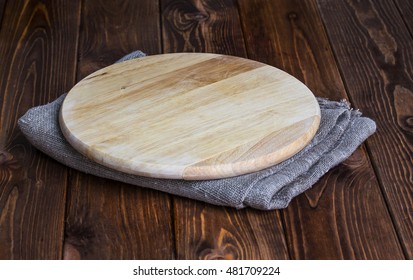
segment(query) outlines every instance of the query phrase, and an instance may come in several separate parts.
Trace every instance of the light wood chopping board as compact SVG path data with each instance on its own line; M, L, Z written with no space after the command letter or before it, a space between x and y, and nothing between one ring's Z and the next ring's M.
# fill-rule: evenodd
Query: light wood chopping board
M60 112L60 124L64 135L75 149L98 163L123 172L150 177L193 180L224 178L257 171L283 161L298 152L311 140L319 126L320 112L316 99L308 88L294 77L274 67L258 62L236 57L214 54L181 53L150 56L113 65L100 70L85 78L72 88L65 99Z

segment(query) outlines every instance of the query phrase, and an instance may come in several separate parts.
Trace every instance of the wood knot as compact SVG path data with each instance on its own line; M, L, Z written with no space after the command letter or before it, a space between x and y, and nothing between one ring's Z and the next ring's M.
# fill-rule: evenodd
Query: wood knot
M18 158L22 158L21 157L17 151L17 153L13 152L13 154L9 152L3 151L5 150L0 150L0 178L5 178L7 182L7 180L13 180L13 182L15 182L27 179L27 169L21 167L24 160Z
M66 242L65 242L63 247L64 253L63 259L66 260L79 260L82 258L81 254L77 248L71 244Z
M209 243L205 239L199 246L199 255L198 253L200 259L211 260L231 260L238 259L240 255L239 248L242 248L242 246L231 232L227 230L222 228L217 235L214 244ZM200 220L203 220L202 215Z
M231 252L225 252L225 250L222 250L218 248L208 248L210 249L206 249L200 253L200 259L207 260L232 260L236 259L236 256Z
M408 116L405 120L405 122L408 126L413 128L413 118L411 115L409 118Z
M72 225L67 223L66 230L64 248L65 251L63 256L67 259L75 259L86 258L93 245L96 235L94 229L90 226L83 225L79 224Z
M13 161L13 156L12 154L5 151L0 151L0 166L7 165L11 162Z
M197 13L190 13L186 15L188 20L200 22L203 22L209 19L209 15L205 13L199 12L195 12Z
M290 20L294 20L298 18L298 17L297 13L293 12L289 12L291 13L288 13L288 17Z
M1 151L0 149L0 170L18 170L20 167L19 161L10 153L5 151Z
M37 188L41 188L44 187L44 183L43 180L37 180L35 184L36 189Z
M396 85L394 89L394 100L397 117L397 122L401 129L410 135L413 133L413 115L412 117L413 109L413 93L411 90L400 85Z

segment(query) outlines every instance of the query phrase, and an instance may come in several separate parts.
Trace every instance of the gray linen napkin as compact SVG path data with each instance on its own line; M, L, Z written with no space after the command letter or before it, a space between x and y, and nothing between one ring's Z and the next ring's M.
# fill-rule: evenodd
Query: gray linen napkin
M174 180L150 178L123 173L106 167L93 162L75 150L65 139L60 129L58 118L60 107L66 95L63 95L54 101L48 104L30 109L18 122L19 127L28 140L37 148L54 159L70 167L86 173L143 187L155 189L176 195L207 202L211 204L229 206L237 208L251 207L265 210L285 208L293 198L308 189L322 176L329 170L350 156L359 145L376 130L375 122L368 118L362 117L359 111L351 109L345 101L337 102L324 99L318 99L321 111L321 121L320 126L313 140L301 151L289 159L271 167L254 173L223 179L196 181ZM119 62L144 56L142 52L136 51L117 61Z

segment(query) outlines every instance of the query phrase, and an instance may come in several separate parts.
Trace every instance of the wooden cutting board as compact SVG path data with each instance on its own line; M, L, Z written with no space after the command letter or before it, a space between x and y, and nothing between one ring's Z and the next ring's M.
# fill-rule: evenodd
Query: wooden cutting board
M64 135L75 149L98 163L123 172L151 177L194 180L224 178L260 170L287 159L299 151L311 140L319 126L320 114L318 103L309 89L294 77L274 67L258 62L236 57L214 54L181 53L150 56L113 65L100 70L85 78L72 88L65 99L60 112L60 124Z

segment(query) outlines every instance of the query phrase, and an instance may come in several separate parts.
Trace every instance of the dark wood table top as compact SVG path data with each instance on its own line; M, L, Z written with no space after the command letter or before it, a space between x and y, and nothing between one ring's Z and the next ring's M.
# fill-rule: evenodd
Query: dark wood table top
M408 0L349 1L317 0L127 0L123 1L101 0L76 1L54 0L0 0L0 259L302 259L413 259L413 3ZM337 100L346 98L357 108L377 122L378 131L347 160L327 173L313 188L294 199L287 209L273 211L243 210L221 207L96 177L70 169L46 156L29 144L17 127L17 120L31 107L49 102L70 89L77 81L136 49L152 54L179 52L209 52L245 57L278 67L300 79L318 96Z

